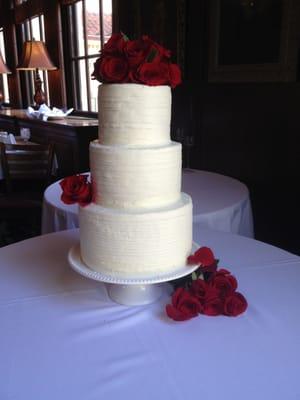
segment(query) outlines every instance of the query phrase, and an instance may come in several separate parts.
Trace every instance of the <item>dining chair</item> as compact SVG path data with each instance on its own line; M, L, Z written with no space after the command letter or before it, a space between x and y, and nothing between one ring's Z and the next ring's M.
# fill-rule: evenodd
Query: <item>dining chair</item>
M3 186L0 195L0 219L10 233L10 236L16 236L18 240L7 239L4 245L24 238L35 236L40 234L43 194L45 189L51 182L52 167L54 154L52 143L48 145L32 144L8 144L0 143L0 159L2 167L3 179ZM16 232L22 230L21 234Z
M12 193L19 182L21 187L26 187L27 183L39 182L39 186L43 191L46 186L50 184L51 180L51 176L54 153L52 144L47 145L35 144L8 144L0 143L0 156L5 183L7 193Z

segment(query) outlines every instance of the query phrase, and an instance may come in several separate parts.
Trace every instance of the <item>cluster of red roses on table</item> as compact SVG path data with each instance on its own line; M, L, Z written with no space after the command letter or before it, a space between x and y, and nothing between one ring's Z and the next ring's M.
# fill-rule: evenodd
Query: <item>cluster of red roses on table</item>
M188 320L201 314L212 316L222 315L231 316L236 316L242 313L246 310L248 305L244 296L240 293L236 291L238 284L236 278L227 270L223 268L218 270L218 263L211 249L207 247L200 247L194 254L188 257L188 264L192 264L199 265L198 269L188 276L172 282L175 290L172 296L172 303L166 305L166 312L169 317L176 321L181 321Z
M181 74L179 66L171 62L171 52L145 35L136 40L129 40L125 34L121 33L117 33L112 35L108 41L104 45L99 57L94 64L94 70L92 74L92 78L104 83L134 83L152 86L164 85L168 85L174 88L181 83Z
M85 206L91 203L93 197L92 190L92 184L88 180L88 175L84 174L79 174L67 177L60 181L60 185L62 189L61 200L66 204L73 204L77 203L81 206Z

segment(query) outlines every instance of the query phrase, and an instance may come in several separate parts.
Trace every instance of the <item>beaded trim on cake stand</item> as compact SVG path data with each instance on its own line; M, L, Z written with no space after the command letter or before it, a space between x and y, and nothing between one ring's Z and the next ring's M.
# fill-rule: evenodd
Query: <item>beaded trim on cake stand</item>
M81 259L80 250L80 244L78 243L69 250L68 259L71 268L78 273L90 279L102 282L106 284L109 296L114 301L120 304L131 306L148 304L158 300L162 293L162 284L188 275L198 268L198 265L185 265L180 267L171 273L153 276L149 276L134 278L117 277L91 270ZM199 248L199 244L193 243L192 248L192 254Z

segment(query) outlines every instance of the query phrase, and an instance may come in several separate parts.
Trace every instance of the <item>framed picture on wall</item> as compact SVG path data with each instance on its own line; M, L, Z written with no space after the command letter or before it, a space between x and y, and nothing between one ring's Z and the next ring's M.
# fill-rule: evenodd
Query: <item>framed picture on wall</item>
M209 44L208 81L213 82L290 81L296 80L297 64L297 15L300 9L292 0L209 0Z

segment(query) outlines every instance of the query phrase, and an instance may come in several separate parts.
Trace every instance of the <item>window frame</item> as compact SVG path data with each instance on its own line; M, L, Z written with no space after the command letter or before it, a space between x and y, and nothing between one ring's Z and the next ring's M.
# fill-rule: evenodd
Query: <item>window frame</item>
M99 52L90 54L88 54L88 47L86 23L86 7L85 0L78 0L70 4L68 4L62 7L62 22L63 30L62 34L63 40L65 71L65 78L67 93L67 99L68 107L72 107L79 113L85 113L92 114L94 117L97 112L92 110L91 97L91 77L89 71L89 61L93 59L96 60L99 56ZM78 16L78 10L76 6L78 2L82 2L82 17L84 14L83 22L84 55L79 55L77 43L78 43L78 30L73 28L77 26L76 20ZM87 105L88 109L83 109L82 100L82 94L80 80L80 62L84 61L85 69L85 82L87 94ZM99 49L103 48L105 37L104 37L103 4L103 0L99 0L99 26L100 30L99 45ZM112 23L113 21L113 3L112 5Z

